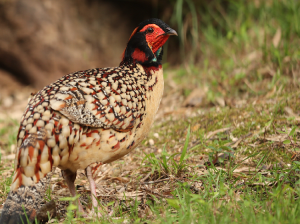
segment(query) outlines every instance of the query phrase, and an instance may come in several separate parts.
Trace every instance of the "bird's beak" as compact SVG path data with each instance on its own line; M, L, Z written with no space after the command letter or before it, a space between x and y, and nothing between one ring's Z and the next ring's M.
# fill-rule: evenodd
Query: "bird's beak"
M164 35L174 35L178 36L177 32L171 28L169 26L167 29L167 32L164 33Z

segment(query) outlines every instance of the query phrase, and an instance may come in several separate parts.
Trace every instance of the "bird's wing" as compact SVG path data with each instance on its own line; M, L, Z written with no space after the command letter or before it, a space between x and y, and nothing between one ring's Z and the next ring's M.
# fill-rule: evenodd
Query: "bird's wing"
M73 122L86 126L99 127L106 129L110 128L122 132L131 130L134 126L135 120L143 115L142 111L145 109L144 92L143 88L137 82L137 75L142 75L136 70L131 72L130 69L112 68L107 68L103 69L95 69L84 71L64 77L64 80L59 80L58 90L50 100L50 105L52 109L60 112Z

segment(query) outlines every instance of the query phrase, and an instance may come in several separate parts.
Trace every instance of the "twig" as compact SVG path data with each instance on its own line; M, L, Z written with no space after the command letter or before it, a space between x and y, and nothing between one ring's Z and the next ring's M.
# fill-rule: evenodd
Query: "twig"
M247 79L245 79L244 82L250 90L251 90L256 93L257 92Z
M171 196L163 195L159 193L155 192L152 190L148 188L144 187L142 187L142 189L150 193L151 194L153 194L163 198L174 198Z
M247 134L243 136L237 140L233 142L229 143L229 146L233 146L231 147L234 148L238 146L242 141L249 137L253 135L254 134L250 132L250 133Z
M154 181L144 182L140 184L152 184L161 182L166 181L171 179L169 178L164 178L166 179L162 179Z
M231 127L227 128L222 128L208 133L203 136L205 137L203 138L208 139L219 133L227 131L233 128Z
M153 173L149 172L144 178L139 181L143 182Z

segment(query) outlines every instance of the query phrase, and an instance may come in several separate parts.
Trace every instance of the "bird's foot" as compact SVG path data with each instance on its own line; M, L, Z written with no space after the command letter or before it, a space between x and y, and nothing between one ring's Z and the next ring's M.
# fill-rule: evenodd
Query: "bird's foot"
M82 205L79 199L79 197L77 202L78 206L78 210L77 211L79 212L76 212L76 216L77 218L81 217L88 218L89 217L89 213L88 215L84 210Z
M89 213L88 215L85 211L79 211L78 215L76 212L76 217L78 218L83 217L84 218L88 218L89 217Z
M95 217L100 218L104 216L100 213L104 210L99 206L95 207L94 206L89 214L91 217Z

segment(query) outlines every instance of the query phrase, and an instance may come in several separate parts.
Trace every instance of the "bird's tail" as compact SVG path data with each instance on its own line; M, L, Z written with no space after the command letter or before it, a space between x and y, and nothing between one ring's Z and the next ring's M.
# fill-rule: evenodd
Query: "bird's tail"
M17 148L15 163L15 170L11 186L11 190L9 193L0 218L0 224L20 224L24 223L25 224L33 222L38 214L38 212L45 200L44 199L45 193L49 185L52 174L51 170L52 168L52 161L48 159L51 154L51 149L46 145L47 139L47 131L43 128L39 128L38 133L27 133L23 139L21 145Z
M0 224L22 224L33 223L36 218L39 214L40 209L45 201L44 197L47 189L49 185L52 174L52 172L50 172L36 184L29 186L21 186L15 190L10 191L1 214L0 220Z

